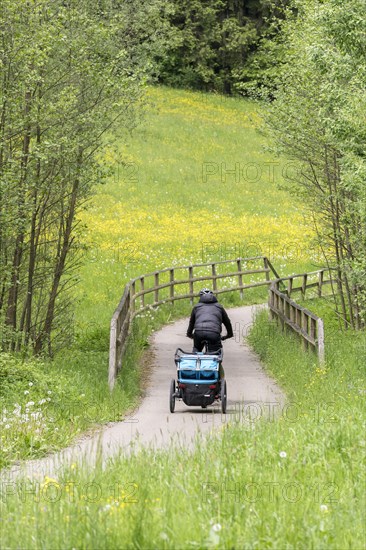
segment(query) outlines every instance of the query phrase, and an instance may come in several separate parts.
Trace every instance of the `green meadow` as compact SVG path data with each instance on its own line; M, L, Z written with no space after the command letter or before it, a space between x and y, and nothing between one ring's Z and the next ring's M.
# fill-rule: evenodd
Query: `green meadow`
M204 440L198 438L193 452L178 447L168 451L144 450L131 457L113 460L104 470L100 465L92 471L72 466L56 479L47 478L42 481L10 484L2 515L4 548L18 548L20 540L25 548L99 548L103 549L136 548L241 548L362 549L365 541L365 380L366 340L351 334L331 338L326 364L319 368L312 353L303 353L296 339L283 332L263 314L257 320L248 339L262 359L269 373L279 381L288 396L287 404L236 404L233 425L228 426L224 417L220 418L212 435ZM202 422L211 421L209 416L202 415Z
M148 312L135 323L124 367L112 396L107 389L108 341L109 321L126 284L132 277L166 267L266 254L281 275L316 269L321 264L302 207L282 188L295 168L288 159L273 159L265 148L267 142L260 130L265 113L256 103L213 95L150 87L144 120L126 141L122 131L116 142L107 143L100 161L107 174L87 209L80 214L87 251L75 297L75 333L69 349L60 351L53 361L26 360L19 370L21 358L3 355L0 372L9 383L1 388L0 401L3 411L1 465L42 455L65 446L82 433L111 421L122 420L139 402L144 371L140 361L152 330L173 319L188 314L191 305L183 303ZM25 480L8 487L1 503L2 548L149 549L153 548L302 549L365 549L365 383L366 336L340 332L326 301L308 301L305 305L325 318L327 355L325 365L319 366L314 355L302 351L296 338L283 332L262 313L248 338L268 370L288 396L285 407L246 407L239 403L232 427L222 417L214 435L198 441L195 450L142 451L129 458L117 458L104 469L71 468L55 479L46 478L33 485ZM244 303L266 302L266 291L244 295ZM223 297L224 304L239 304L239 298Z

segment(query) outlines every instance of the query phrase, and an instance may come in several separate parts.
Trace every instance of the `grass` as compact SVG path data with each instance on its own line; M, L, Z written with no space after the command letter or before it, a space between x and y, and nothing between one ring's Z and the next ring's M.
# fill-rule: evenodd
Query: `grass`
M144 336L133 343L120 381L111 399L107 386L108 334L110 318L128 280L137 275L170 266L264 254L271 258L281 273L299 271L317 261L311 249L312 235L301 216L299 208L279 186L284 180L282 173L287 161L270 158L264 151L265 141L258 131L261 120L260 108L253 102L164 88L149 88L148 93L149 104L144 123L126 140L122 135L113 145L108 143L100 161L112 170L104 185L100 186L88 208L80 214L87 251L74 299L76 307L74 337L68 349L61 350L54 361L30 362L31 376L26 378L27 367L22 358L3 356L0 372L7 378L7 363L11 364L12 372L19 371L18 382L12 385L12 374L1 398L3 438L0 454L0 466L22 458L36 457L66 445L85 429L118 418L136 402L140 394L136 354L140 356L146 345L146 334L169 319L189 314L189 303L162 308L159 313L148 312L141 318L140 331ZM246 291L243 304L267 300L265 290ZM225 305L240 305L239 296L233 293L221 297ZM41 425L42 414L51 419L54 413L59 420ZM52 402L38 403L50 397L45 391L52 391ZM35 415L27 420L24 414ZM30 392L29 382L35 383Z
M124 144L107 145L101 160L113 172L104 186L100 186L94 199L80 218L87 226L83 236L89 247L86 265L82 271L78 297L80 304L77 317L82 331L87 329L92 320L104 325L109 322L113 308L121 296L125 282L133 277L170 266L223 260L264 254L272 259L280 273L291 273L313 268L320 261L312 242L313 235L301 212L301 206L278 187L284 183L288 162L284 159L275 159L265 152L265 141L258 130L261 123L260 107L253 102L165 88L149 88L148 94L150 105L145 121Z
M139 401L143 371L138 365L151 331L175 318L188 315L191 304L184 302L145 312L136 325L120 377L112 397L107 388L108 329L110 318L129 278L169 266L266 254L282 275L314 269L320 260L312 244L313 236L294 201L277 186L283 184L287 161L270 158L263 150L264 141L258 130L261 114L255 103L163 88L149 89L150 104L145 122L127 141L108 146L102 160L114 170L81 217L88 249L86 263L81 272L81 282L76 293L76 331L74 341L51 362L25 361L16 356L2 355L0 361L2 421L1 465L43 455L67 444L83 431L121 418ZM118 459L105 469L70 469L54 480L38 480L29 494L27 482L2 487L2 547L7 548L211 548L350 548L359 550L363 543L365 427L364 394L365 344L361 335L340 334L336 327L328 344L327 365L320 370L311 354L302 354L296 341L260 317L249 340L288 395L287 407L270 415L263 409L257 421L240 405L236 424L229 429L224 423L214 438L197 442L196 450L144 451L129 460ZM258 289L245 293L244 304L266 301L265 291ZM225 306L239 305L239 296L231 293L222 297ZM328 334L335 323L322 305L316 304L327 319Z
M95 339L92 343L79 341L78 347L65 351L53 361L31 360L22 361L19 357L8 354L0 354L0 374L2 382L0 393L0 403L2 414L0 418L1 438L0 467L7 466L15 461L43 456L49 452L55 451L69 444L77 437L89 429L94 429L105 423L122 420L126 412L136 406L141 393L140 385L141 369L136 368L147 337L135 330L135 337L127 352L122 372L112 396L106 383L96 384L97 380L105 380L108 355L106 351L107 338L99 338L103 348L99 350Z
M248 338L271 373L280 381L288 396L286 406L264 410L254 416L244 406L238 409L235 423L230 427L224 423L207 439L198 441L195 450L143 451L129 459L117 458L104 471L99 465L94 471L69 469L56 479L39 480L32 488L19 482L7 486L6 506L2 514L3 526L12 527L4 530L3 542L4 548L16 548L20 539L26 548L154 548L171 549L202 548L351 549L360 550L365 547L365 412L364 397L366 389L364 370L366 347L360 348L359 337L346 334L332 344L332 356L322 368L318 367L312 354L304 354L295 338L283 332L262 313Z

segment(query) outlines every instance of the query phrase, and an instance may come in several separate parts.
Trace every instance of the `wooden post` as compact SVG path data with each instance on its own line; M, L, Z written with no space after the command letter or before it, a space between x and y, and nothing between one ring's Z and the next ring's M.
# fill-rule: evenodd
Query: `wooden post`
M285 316L284 325L284 329L287 334L288 331L288 326L287 322L289 319L289 305L286 299L286 298L283 299L284 311L284 318Z
M310 330L309 332L311 337L316 341L316 321L314 318L310 317ZM316 349L316 346L315 347Z
M303 310L302 315L302 327L304 331L308 334L309 332L309 327L308 329L309 322L309 318L307 314ZM304 345L304 349L307 350L309 345L309 342L303 337L302 337Z
M144 277L142 276L140 280L140 287L141 291L144 291L145 286L144 283ZM145 305L145 296L143 293L141 296L141 307L143 308Z
M156 304L159 300L159 289L157 288L155 288L159 286L159 272L155 272L154 277L154 287L155 285L154 300Z
M317 330L318 352L319 362L322 366L323 365L325 361L325 355L324 334L324 325L323 320L319 318L317 321Z
M291 297L292 290L293 286L293 278L291 277L288 281L288 289L287 287L288 296Z
M238 282L240 288L243 284L243 279L241 273L239 273L238 278ZM241 272L242 268L241 267L241 259L237 259L237 268L238 272ZM243 299L243 289L240 289L240 298Z
M284 300L285 306L285 313L286 319L290 320L290 305L288 301L286 300Z
M215 292L217 290L217 286L216 271L216 265L214 264L212 264L212 268L213 284L213 291Z
M135 301L134 296L136 292L135 280L131 283L130 290L130 302L129 306L132 314L134 313L135 309Z
M273 283L272 283L268 291L269 292L268 297L269 316L269 319L272 320L274 319L274 314L271 308L273 307L274 302L274 298Z
M174 304L174 269L170 269L170 284L171 282L170 289L170 296L173 306Z
M193 297L194 292L193 277L193 266L189 267L189 284L190 302L192 306L193 302L194 296Z
M280 301L280 308L279 308L282 314L285 315L285 303L283 298L281 294ZM280 317L281 327L283 331L285 328L285 323L282 317Z
M324 277L324 270L322 270L319 272L318 279L318 296L321 297L322 295L322 289Z
M108 382L110 391L112 391L114 387L116 377L117 369L117 321L114 316L111 321L110 330L110 338L109 359Z
M303 277L303 282L301 291L303 299L304 299L306 295L307 281L307 274L304 274Z
M302 319L302 313L300 309L296 309L296 324L300 329L302 326L302 322L301 317Z
M294 323L296 323L296 310L292 304L290 304L290 321Z

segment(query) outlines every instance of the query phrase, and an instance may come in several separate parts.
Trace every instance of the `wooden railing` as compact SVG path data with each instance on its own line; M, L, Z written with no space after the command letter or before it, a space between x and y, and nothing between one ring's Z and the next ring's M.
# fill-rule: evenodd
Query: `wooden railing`
M306 298L306 292L311 289L316 289L318 297L323 296L323 285L330 285L335 282L330 276L330 269L321 269L316 271L297 274L279 278L275 281L278 291L281 284L282 288L282 292L290 297L292 293L301 291L302 298ZM296 285L297 279L301 283L298 286L294 286L294 280ZM325 278L326 274L328 274L329 278Z
M290 299L292 293L301 291L303 298L308 289L316 288L318 296L322 295L323 286L332 282L331 279L325 279L326 269L313 272L299 274L281 278L267 257L260 256L249 258L238 258L234 260L196 264L187 266L176 266L157 271L134 278L126 285L120 302L112 317L110 331L109 371L108 377L110 389L113 389L117 374L121 368L123 355L125 351L132 320L140 313L150 308L188 298L192 302L199 295L198 284L200 289L207 283L216 295L229 292L239 291L242 299L246 289L264 286L269 286L269 304L270 314L279 318L283 326L288 326L301 336L306 347L311 346L318 351L321 361L324 356L324 342L322 320ZM252 279L248 282L244 281L248 277ZM298 279L302 284L296 286Z
M295 292L301 292L302 298L306 298L306 292L310 289L316 289L316 293L320 298L323 294L323 286L328 285L333 283L330 270L323 269L317 271L289 276L280 278L272 283L269 290L269 294L268 305L271 318L276 318L280 321L282 328L288 327L300 336L304 349L308 349L310 347L317 352L320 363L323 363L325 358L324 335L324 327L323 320L302 306L298 304L291 299L291 295ZM298 279L302 283L298 286L294 286L294 280L295 284ZM287 287L281 291L280 286L284 287L287 282ZM324 278L327 273L329 278Z
M131 323L135 316L149 308L154 307L167 303L173 303L177 300L188 299L193 303L194 298L199 296L199 289L208 284L216 295L239 290L242 299L245 290L252 288L271 285L272 281L279 280L279 275L267 257L259 256L250 258L238 258L234 260L196 264L187 266L178 266L172 267L137 277L130 281L126 286L121 300L112 318L110 327L109 380L109 388L113 388L117 374L121 367L123 355L126 348L127 340ZM247 277L251 278L250 282L246 282Z

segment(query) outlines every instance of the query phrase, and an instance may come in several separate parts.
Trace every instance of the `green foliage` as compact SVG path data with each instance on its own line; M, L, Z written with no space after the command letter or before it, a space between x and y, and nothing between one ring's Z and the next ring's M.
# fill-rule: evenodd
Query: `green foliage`
M282 28L287 18L292 18L293 14L291 8L287 6L288 2L284 2L274 3L269 1L263 3L267 6L267 11L264 20L264 26L258 39L255 49L251 51L247 61L233 71L234 85L235 92L244 95L257 99L272 100L275 92L279 83L279 77L281 70L281 66L285 63L286 57L286 38L282 30Z
M83 0L63 1L17 2L4 0L0 14L0 34L2 45L0 53L0 78L2 82L0 95L0 321L3 348L13 350L30 345L37 354L44 350L48 352L65 344L65 326L71 326L71 303L70 290L78 281L77 272L80 262L80 225L78 215L100 178L96 153L103 147L102 135L117 124L130 131L139 122L144 80L152 69L149 65L147 43L157 23L153 4L141 9L135 21L136 28L130 26L130 4L120 6L110 1L94 4ZM147 36L142 36L142 17L150 21L146 28ZM149 45L157 46L160 39L156 38ZM140 38L130 39L134 32L139 33Z
M201 0L179 0L172 4L168 19L171 26L170 43L164 57L160 59L160 81L169 85L226 93L238 92L247 94L250 88L270 85L267 73L269 64L277 61L277 55L272 55L267 60L266 51L271 48L270 42L278 33L279 23L284 14L283 8L288 4L287 0L258 0L245 3L238 1L217 0L213 1ZM262 42L266 43L257 58L255 53ZM244 84L249 81L248 87Z
M335 268L339 298L338 308L346 324L357 327L363 326L366 321L365 283L366 265L366 235L365 231L366 197L366 164L364 156L365 128L363 121L366 103L365 22L359 18L363 3L358 0L350 0L341 3L336 0L327 2L294 2L299 12L298 19L286 23L285 34L288 45L285 64L281 76L282 83L276 95L276 100L267 118L278 152L285 153L298 162L299 168L293 179L295 192L303 197L317 229L320 243L328 263Z
M315 548L323 549L362 548L365 533L364 459L365 445L364 429L366 380L357 359L358 351L350 334L332 340L333 355L323 368L319 368L312 354L303 354L297 341L269 322L264 312L257 320L249 339L266 362L268 368L287 391L287 404L267 403L261 409L259 403L237 404L230 426L216 413L212 434L204 440L198 436L194 450L184 447L135 451L130 458L120 456L107 466L98 465L91 470L85 465L68 467L54 479L38 480L34 483L9 485L2 512L4 545L9 548L17 548L20 540L26 548L53 547L88 548L92 540L93 547L117 549L123 547L158 548ZM205 412L201 417L203 422L214 421Z
M107 384L108 352L108 340L104 342L104 349L98 350L100 343L94 341L94 349L80 349L73 347L59 355L54 361L23 361L13 354L0 354L0 406L1 414L0 419L1 435L0 468L19 460L39 457L73 443L75 438L87 430L94 430L101 424L120 421L136 404L140 394L140 382L141 370L137 367L141 353L147 340L134 338L133 343L126 355L122 374L112 396Z

